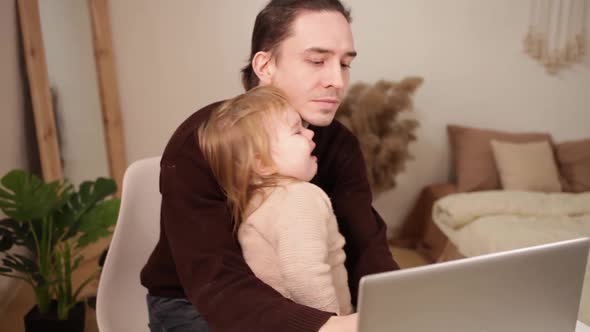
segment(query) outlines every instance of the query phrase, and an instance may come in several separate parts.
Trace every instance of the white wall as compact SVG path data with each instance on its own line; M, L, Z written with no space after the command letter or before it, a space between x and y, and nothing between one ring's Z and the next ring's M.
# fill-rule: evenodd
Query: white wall
M353 25L360 56L355 66L355 79L369 81L417 74L425 77L425 84L418 91L415 99L417 115L421 123L418 141L412 148L417 160L408 165L408 171L399 177L398 187L376 200L376 206L393 227L403 219L422 186L447 179L450 161L445 126L452 123L519 131L534 130L550 132L557 141L590 136L590 56L586 56L581 64L576 64L554 76L548 75L540 65L523 52L522 43L529 20L529 1L493 0L449 0L445 1L413 0L382 1L376 0L350 1L355 18ZM590 14L585 22L590 29Z
M447 180L449 172L449 157L445 126L450 123L514 130L536 130L552 132L557 141L590 135L590 57L554 76L548 75L542 67L522 51L522 41L528 25L529 2L508 0L396 0L347 0L353 11L353 28L359 57L353 64L352 81L398 80L407 75L421 75L426 81L415 96L417 118L421 121L418 141L412 147L416 160L410 163L407 171L398 178L398 188L377 198L375 205L393 230L397 227L424 185ZM241 92L239 71L249 54L249 40L255 16L266 0L226 0L208 1L179 0L164 3L158 0L125 0L110 2L115 52L129 161L161 154L167 140L179 123L195 110L209 103ZM590 14L586 24L590 26Z
M0 108L0 177L15 168L27 168L26 150L25 146L24 103L22 89L22 79L19 72L18 49L18 36L15 5L13 1L0 1L0 40L3 44L0 48L0 100L2 104ZM0 276L0 311L12 298L15 293L16 280ZM0 214L0 220L4 215Z
M211 1L177 0L165 3L158 0L126 0L110 2L114 49L123 116L128 158L129 162L145 157L161 154L168 139L179 124L190 114L209 103L241 93L239 70L248 58L250 37L255 15L265 5L265 0L221 0Z

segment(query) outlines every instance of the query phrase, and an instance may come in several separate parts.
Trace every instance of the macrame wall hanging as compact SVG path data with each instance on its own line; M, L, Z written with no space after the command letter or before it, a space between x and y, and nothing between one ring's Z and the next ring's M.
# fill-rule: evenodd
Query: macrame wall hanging
M585 30L587 5L587 0L531 0L529 30L524 41L525 51L544 65L549 73L553 74L566 65L580 61L587 50Z

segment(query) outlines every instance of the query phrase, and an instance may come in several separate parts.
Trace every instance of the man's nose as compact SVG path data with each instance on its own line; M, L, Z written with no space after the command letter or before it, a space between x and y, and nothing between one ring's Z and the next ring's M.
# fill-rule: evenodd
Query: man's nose
M337 62L326 67L326 71L324 79L324 87L333 87L341 90L344 86L343 70L341 64Z

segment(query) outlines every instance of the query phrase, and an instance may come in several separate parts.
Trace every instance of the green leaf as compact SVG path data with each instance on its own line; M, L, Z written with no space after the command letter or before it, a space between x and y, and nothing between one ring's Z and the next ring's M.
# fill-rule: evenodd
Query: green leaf
M14 257L18 259L28 272L33 273L38 271L38 266L36 262L25 256L18 254L14 254Z
M85 233L79 238L77 243L77 247L80 248L87 246L95 242L101 238L106 237L112 234L112 231L103 229L96 229L91 232Z
M117 189L117 186L114 180L101 177L97 179L91 192L91 197L97 200L101 200L115 193Z
M9 250L14 246L16 241L15 240L12 232L5 228L0 228L0 252L5 252Z
M33 251L35 250L35 246L30 229L28 223L24 222L20 222L16 220L8 218L6 219L0 220L0 252L4 252L8 250L13 246L25 246L28 250Z
M3 199L8 200L13 199L13 195L12 195L6 191L4 189L0 188L0 199Z
M110 228L116 223L120 206L120 199L112 199L111 200L105 201L97 205L80 219L79 230L82 235L78 242L78 247L83 247L111 234Z
M16 208L16 206L15 204L8 201L0 201L0 209L3 210L7 209L8 210Z
M21 170L13 170L0 179L0 184L4 187L0 199L0 208L4 214L19 221L24 221L37 219L41 219L51 214L60 200L60 196L62 185L58 182L54 182L47 184L34 175Z
M2 260L3 266L10 269L21 272L22 273L29 274L33 272L29 270L27 265L23 263L13 255L6 255Z
M98 202L102 200L115 193L117 188L116 184L113 179L99 178L94 182L90 181L86 181L81 184L79 188L78 195L79 202L82 206Z
M20 230L24 229L24 223L15 220L10 218L8 218L0 220L0 227L8 229L14 232L14 233L18 233ZM23 235L27 235L25 234L29 232L28 231L23 233Z
M12 269L4 267L0 267L0 273L12 273L13 271Z
M89 212L99 203L116 192L116 183L111 179L99 178L94 182L90 181L86 181L81 184L77 193L73 193L69 198L68 204L59 212L55 219L57 228L66 232L64 238L70 238L78 235L81 220L84 215Z
M26 237L26 232L22 234L19 233L18 223L12 219L2 219L0 222L0 252L5 252L11 249L15 245L19 244L20 237Z

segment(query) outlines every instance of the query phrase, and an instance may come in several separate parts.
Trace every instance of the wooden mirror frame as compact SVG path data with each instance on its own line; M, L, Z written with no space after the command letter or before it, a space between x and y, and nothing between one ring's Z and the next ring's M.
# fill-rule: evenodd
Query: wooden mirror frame
M55 118L49 85L48 74L40 20L40 13L38 0L17 0L23 49L30 89L30 95L33 110L43 178L47 181L63 179L63 170L60 158ZM92 27L94 54L97 74L102 117L110 176L115 180L118 186L117 196L120 196L122 185L123 174L127 166L119 99L112 47L112 43L108 5L108 0L87 0Z

